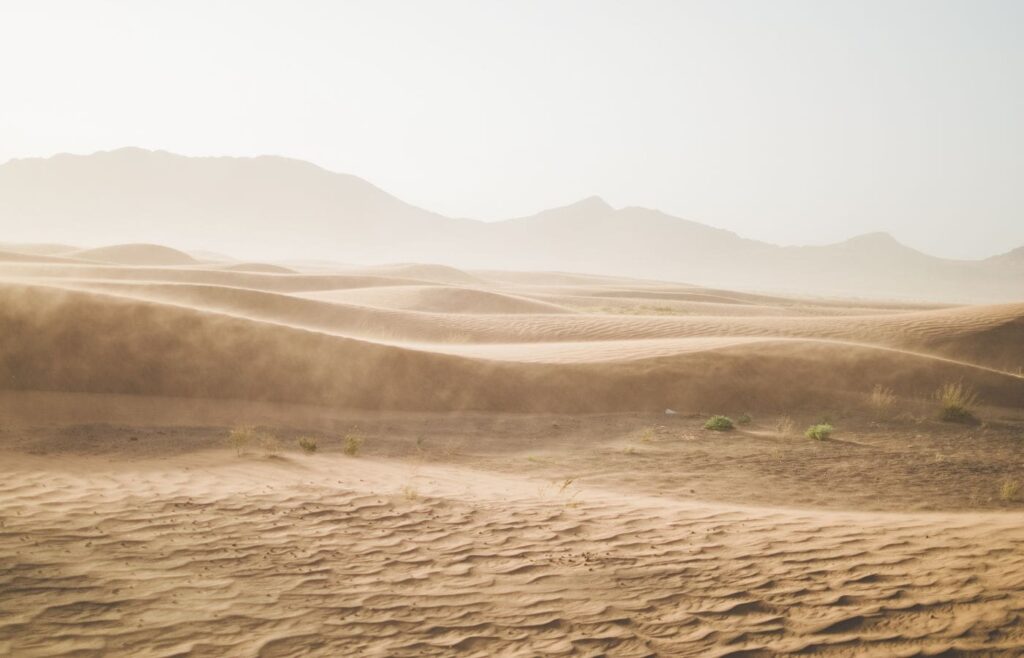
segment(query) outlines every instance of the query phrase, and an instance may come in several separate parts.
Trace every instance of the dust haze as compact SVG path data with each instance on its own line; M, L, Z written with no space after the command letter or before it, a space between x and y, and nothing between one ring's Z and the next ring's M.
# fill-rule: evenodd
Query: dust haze
M886 35L903 28L907 52L939 57L932 40L960 55L950 80L985 61L1004 72L1017 66L1007 28L1018 9L997 3L904 3L897 9L857 8L881 21L869 31L841 4L747 4L694 3L560 4L542 21L531 3L407 5L385 17L377 3L255 4L244 18L213 2L200 22L187 9L97 2L77 4L44 20L35 8L0 9L0 35L34 50L4 13L30 34L62 34L67 67L95 85L78 103L32 112L69 87L68 70L52 70L46 90L27 84L28 70L49 71L51 54L32 59L9 81L23 149L0 166L0 655L9 656L875 656L1017 656L1024 650L1024 238L1012 224L1022 208L1009 181L1017 124L1004 130L1006 150L982 157L1005 107L983 74L944 141L963 161L937 160L920 133L835 131L827 145L813 137L836 116L843 80L896 116L944 90L914 58L896 60ZM730 110L719 124L705 106L681 110L653 80L672 74ZM550 101L543 117L488 97L500 82ZM112 72L144 71L131 104L98 97ZM178 74L165 85L207 113L208 124L160 98L151 82L160 71ZM733 59L680 57L694 47L657 39L671 27L715 52L726 41ZM918 99L868 64L877 60L919 70ZM628 80L637 99L596 104L587 89ZM412 84L432 131L404 116L408 99L382 80ZM245 92L236 76L255 72L298 96ZM793 157L764 160L775 140L814 151L816 168ZM248 42L280 22L281 63ZM727 140L736 123L776 123L761 141ZM614 24L639 51L597 47L596 35ZM323 119L338 88L357 100L335 124ZM512 33L536 50L513 61L496 55ZM553 87L539 55L572 80L578 95ZM157 17L170 33L193 36L193 48L169 44L151 28ZM569 16L577 19L568 46L544 38ZM594 121L568 160L553 126L573 136ZM365 72L334 56L347 50L369 57ZM671 149L709 164L672 169ZM467 69L453 42L475 55L486 76ZM911 208L914 212L847 218L868 208ZM793 63L818 40L822 63ZM864 61L837 60L834 38ZM735 221L763 203L762 224ZM663 184L683 169L693 185ZM708 214L682 212L684 196ZM210 49L214 34L237 50ZM251 112L230 112L239 93ZM633 116L634 100L658 109ZM877 172L862 158L873 143ZM841 63L831 78L815 67ZM442 134L449 148L424 147ZM232 74L213 85L210 70Z

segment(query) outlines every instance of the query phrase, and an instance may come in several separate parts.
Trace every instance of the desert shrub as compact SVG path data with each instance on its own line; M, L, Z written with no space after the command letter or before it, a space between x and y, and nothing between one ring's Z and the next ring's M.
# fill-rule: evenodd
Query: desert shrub
M781 435L788 435L792 433L795 427L795 422L789 415L783 415L776 422L775 428L777 433Z
M316 439L312 437L303 436L298 439L298 444L305 454L312 454L318 452L318 443Z
M810 426L805 432L805 436L812 439L822 441L829 439L834 429L832 425L825 423L820 423Z
M939 418L948 422L970 422L976 420L973 409L977 402L977 395L972 389L960 382L946 383L936 391L935 396L941 407Z
M734 421L728 417L721 415L715 415L708 419L704 425L704 429L716 431L728 431L734 429Z
M869 402L871 407L877 416L881 416L889 412L893 406L896 400L896 396L892 389L879 384L875 384L869 398Z
M747 425L751 423L753 419L749 414L743 413L736 420L737 424L742 425Z
M345 455L352 457L357 456L363 446L364 438L360 435L354 432L351 432L345 435L343 445L343 451Z
M1001 485L1000 490L1000 497L1003 501L1010 502L1017 500L1021 490L1021 486L1019 481L1011 479L1005 479Z
M228 438L229 443L239 456L243 455L247 449L258 440L259 434L252 425L239 425L230 430Z

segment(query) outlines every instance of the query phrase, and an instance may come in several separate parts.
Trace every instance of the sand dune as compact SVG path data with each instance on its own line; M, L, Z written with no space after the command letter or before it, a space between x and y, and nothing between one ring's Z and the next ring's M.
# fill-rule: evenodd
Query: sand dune
M149 244L124 244L76 251L71 256L85 260L131 265L151 266L174 265L188 265L196 263L195 259L183 252L165 246Z
M1024 304L954 307L775 297L665 283L562 274L472 272L413 265L298 272L267 265L152 264L143 265L4 261L0 274L0 654L13 656L654 655L692 656L1017 655L1024 644L1024 560L1019 485L1024 408ZM979 423L954 425L936 420L935 389L959 381L980 396ZM226 449L229 428L252 424L267 436L236 451ZM701 429L712 412L746 417L747 424L723 434ZM832 441L810 441L800 431L826 418L837 427ZM890 388L896 400L883 414L869 403L875 385ZM315 437L318 453L301 453L298 437ZM366 443L355 457L344 454L353 436Z
M479 314L565 313L570 311L562 306L518 296L477 289L446 286L398 286L381 289L358 288L341 291L326 291L305 294L309 298L393 309L439 313Z
M28 253L12 250L2 250L0 253L0 262L33 263L54 263L73 264L80 263L85 264L91 262L87 260L39 253Z
M232 271L279 274L293 274L298 273L294 270L278 265L263 263L240 263L223 267L225 270Z
M938 356L1015 373L1024 366L1024 304L1013 304L904 311L893 309L865 315L789 315L781 306L761 315L643 316L576 313L565 317L566 308L532 300L526 296L453 287L403 285L403 281L298 276L264 282L247 282L269 288L346 286L296 297L220 286L195 286L73 281L65 285L112 291L149 300L165 301L300 327L383 342L527 343L626 341L645 339L742 337L819 339L876 346ZM195 279L212 279L199 272ZM401 314L395 310L423 311ZM763 306L757 303L749 313Z
M964 380L977 387L991 404L1012 404L1024 398L1024 379L971 365L863 345L816 341L710 341L693 350L693 343L662 341L652 353L645 341L601 343L591 335L589 344L561 339L555 347L521 342L520 356L500 353L509 346L438 348L429 345L368 341L177 306L36 286L6 286L0 290L4 323L15 328L4 338L4 377L14 388L213 397L233 397L325 403L368 408L590 411L745 405L754 408L831 404L883 382L907 394L926 395L945 381ZM263 294L259 301L283 314L303 306L301 300ZM77 358L57 361L44 357L67 344L77 345ZM218 291L248 303L256 293L226 289ZM363 327L384 321L375 309ZM332 305L312 302L317 313L333 309ZM396 312L398 323L420 315ZM349 322L354 318L340 307L337 317ZM315 322L294 312L298 322ZM591 361L580 357L581 352L596 355ZM526 316L539 321L549 316Z
M431 283L461 285L480 285L484 282L478 277L468 272L449 266L434 264L405 263L388 265L351 267L345 269L350 273L359 273L368 275L394 277L416 280Z

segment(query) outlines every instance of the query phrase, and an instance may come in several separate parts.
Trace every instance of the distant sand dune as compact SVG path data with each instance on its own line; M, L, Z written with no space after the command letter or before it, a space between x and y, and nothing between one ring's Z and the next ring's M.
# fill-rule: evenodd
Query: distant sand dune
M446 286L396 286L383 289L370 289L366 288L308 293L304 296L317 299L393 309L439 313L476 314L567 313L572 311L562 306L518 296L483 290Z
M296 271L282 266L272 264L260 263L241 263L225 266L223 269L231 271L279 274L296 274Z
M69 255L85 260L114 263L126 265L156 266L169 265L188 265L193 264L197 261L187 254L178 250L159 245L147 244L123 244L77 251Z

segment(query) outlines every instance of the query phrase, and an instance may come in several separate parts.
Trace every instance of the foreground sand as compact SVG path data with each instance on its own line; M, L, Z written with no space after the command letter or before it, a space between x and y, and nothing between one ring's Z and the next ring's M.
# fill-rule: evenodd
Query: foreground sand
M949 655L979 651L1015 655L1024 644L1024 566L1022 514L867 514L759 509L638 496L449 467L325 456L267 460L209 453L152 463L125 464L81 458L72 465L26 459L6 467L0 493L3 503L0 651L7 655L260 655L686 655L748 656L805 653L820 655Z
M565 274L475 272L411 265L311 273L258 264L146 267L86 262L78 256L0 262L0 656L331 656L480 655L905 656L1022 655L1024 638L1024 304L945 308L861 301L804 300ZM962 382L981 394L978 422L939 423L932 392L946 382ZM278 447L228 450L227 432L242 423L276 436ZM752 414L751 422L726 435L700 429L709 413ZM826 418L837 427L832 441L803 438L802 428ZM884 410L870 405L875 384L891 388L896 398ZM346 435L366 440L357 457L343 454ZM303 435L317 438L318 454L303 454L296 444Z

